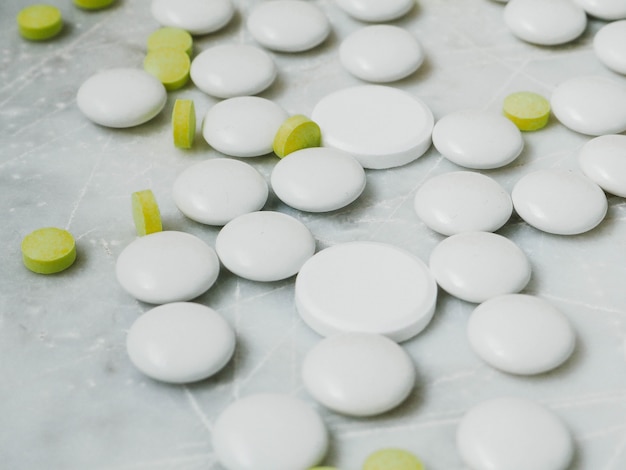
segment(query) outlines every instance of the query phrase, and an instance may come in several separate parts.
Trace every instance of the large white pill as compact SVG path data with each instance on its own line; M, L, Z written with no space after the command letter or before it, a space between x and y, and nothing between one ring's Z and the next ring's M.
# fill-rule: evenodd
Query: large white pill
M584 9L571 0L510 0L504 8L504 21L509 30L518 38L530 43L547 46L563 44L575 40L585 31L587 24L587 17Z
M153 16L161 25L183 29L194 35L201 35L214 32L226 26L232 18L235 12L234 6L230 0L153 0L151 6L151 12Z
M360 332L382 334L397 342L404 341L416 335L425 328L433 316L437 297L437 286L428 268L421 260L405 250L384 243L357 241L337 245L320 251L304 264L296 279L295 291L296 307L303 320L320 335L327 336L347 332Z
M431 253L429 264L432 273L440 287L452 295L465 301L479 303L500 295L519 292L528 284L531 274L531 266L524 252L511 241L500 235L487 232L463 232L449 237L440 242Z
M345 151L356 157L364 168L379 169L394 167L406 164L422 156L430 146L434 119L431 111L419 98L396 88L379 85L364 85L340 90L328 95L318 102L313 111L312 118L321 128L323 145Z
M236 157L253 157L267 154L272 152L274 138L281 125L288 117L287 112L274 102L261 97L246 96L232 98L219 102L209 109L204 119L203 128L203 136L208 144L223 154Z
M217 255L213 249L198 237L187 233L174 231L161 231L137 238L122 251L116 262L116 273L118 281L125 290L137 299L148 303L159 304L191 300L207 291L217 279L220 267Z
M126 128L142 124L155 117L163 108L166 102L167 94L165 88L157 78L141 69L125 68L116 68L100 72L87 79L80 87L77 94L77 104L79 108L91 121L104 126L116 128Z
M570 129L583 134L595 136L610 134L618 134L626 130L626 86L620 82L601 76L585 76L572 78L561 83L554 90L551 97L551 105L553 113L561 123Z
M477 470L493 470L497 469L516 470L564 470L568 468L574 453L573 443L569 430L554 412L530 400L514 397L503 397L485 401L471 408L463 417L457 429L457 447L462 458L468 467Z
M387 0L383 1L377 0L338 0L337 5L348 14L356 19L366 22L388 22L399 18L405 15L412 10L415 4L415 0Z
M216 250L220 259L226 268L235 274L247 279L267 282L280 280L295 275L301 267L315 253L315 239L306 226L296 219L283 213L268 211L259 211L239 216L225 225L219 233L216 240Z
M429 228L445 235L451 235L462 232L471 231L481 231L492 232L497 230L509 220L513 208L511 198L503 187L490 177L479 173L463 171L442 174L429 179L419 188L415 195L414 202L414 208L417 215Z
M230 405L218 416L212 431L212 442L219 461L227 470L276 470L307 469L316 465L325 457L328 447L328 437L325 425L317 412L305 402L289 395L264 393L247 396L236 401Z
M341 208L349 204L359 197L365 188L366 180L365 172L357 160L349 154L332 148L319 147L299 150L291 153L276 164L271 175L271 184L275 193L285 204L300 210L312 212L326 212Z
M590 179L581 174L570 171L557 169L542 169L523 176L515 185L512 192L512 198L515 210L523 220L537 229L550 233L562 235L576 235L590 230L597 226L604 218L607 212L608 204L606 197L601 188Z
M251 9L246 25L249 32L258 43L269 49L284 52L299 52L311 49L323 42L330 33L330 22L324 13L316 4L301 0L274 0L259 3Z
M267 200L269 191L268 186L264 178L254 167L238 160L226 158L216 158L197 163L184 170L175 180L172 193L175 204L186 216L198 222L210 225L224 225L239 215L260 210Z
M507 165L517 158L523 149L524 143L521 133L517 126L503 115L492 111L474 110L461 110L446 115L435 124L432 133L433 144L440 153L449 160L463 167L475 169L490 169L497 168Z
M573 0L579 5L591 16L607 21L612 21L626 19L626 3L622 0Z
M339 51L341 63L346 70L355 76L363 80L380 83L396 81L409 76L418 69L424 60L424 51L415 37L405 29L390 25L372 25L357 30L349 35L341 44Z
M626 75L626 48L623 47L626 42L626 20L612 22L605 25L597 31L594 37L593 45L596 56L601 62L613 71ZM626 2L624 2L625 7L626 9Z
M626 136L622 135L606 135L593 138L581 148L579 155L579 164L583 173L607 192L622 197L626 197Z
M196 56L191 63L190 76L194 84L205 93L218 98L227 98L254 95L266 89L276 80L277 70L273 60L267 53L258 47L242 44L225 44L214 46L205 50Z
M374 416L393 409L405 400L413 389L416 375L415 368L410 357L402 347L385 336L367 333L346 333L323 339L306 354L302 367L302 376L304 384L309 393L320 403L337 412L354 416Z
M212 309L203 305L187 302L176 302L156 307L140 316L132 325L127 335L127 351L132 362L141 372L157 380L173 383L188 383L205 379L215 374L225 366L232 356L236 343L234 331L222 317Z
M556 368L569 358L575 347L575 334L566 316L545 300L530 295L512 294L493 298L479 305L471 314L467 326L467 334L471 346L478 356L491 366L509 373L526 375L539 374Z

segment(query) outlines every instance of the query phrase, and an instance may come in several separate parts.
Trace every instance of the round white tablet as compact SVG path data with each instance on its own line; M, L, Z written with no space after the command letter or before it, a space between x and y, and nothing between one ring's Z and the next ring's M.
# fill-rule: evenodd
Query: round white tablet
M135 126L147 122L158 114L163 108L166 102L167 94L164 86L157 78L141 69L125 68L116 68L100 72L87 79L80 87L77 94L77 104L82 113L93 122L104 126L116 128L125 128Z
M626 20L612 22L605 25L595 34L593 45L596 57L606 66L612 70L622 74L626 74L626 51L623 45L626 44ZM626 9L626 2L624 2L625 7Z
M287 112L274 102L260 97L245 96L232 98L219 102L209 109L204 119L203 126L203 135L207 143L218 151L226 155L237 157L251 157L264 155L272 152L274 138L281 125L288 117Z
M321 404L339 413L360 417L377 415L393 409L405 400L413 389L416 377L415 368L410 357L402 347L387 337L375 334L363 333L346 333L324 339L306 354L302 367L302 378L307 391Z
M143 373L157 380L173 383L188 383L205 379L215 374L223 368L233 355L236 341L234 331L222 317L212 309L203 305L187 302L176 302L156 307L140 316L132 325L127 336L127 350L132 363Z
M553 169L542 169L523 176L515 185L512 192L512 198L515 210L523 220L537 229L550 233L562 235L574 235L589 231L598 225L606 215L608 204L605 194L600 187L584 175L565 170Z
M497 168L507 165L517 158L523 149L524 143L521 133L515 124L501 114L492 111L474 110L461 110L446 115L435 124L432 133L433 144L440 153L449 160L463 167L475 169L490 169Z
M261 210L267 200L269 191L268 186L263 176L252 166L237 160L226 158L215 158L196 163L185 170L177 177L174 183L172 195L175 203L184 215L198 222L210 225L224 225L239 215Z
M551 106L554 114L561 123L570 129L583 134L595 136L610 134L618 134L626 130L626 86L621 83L602 76L585 76L570 79L560 84L554 89L551 99Z
M318 413L305 402L288 395L264 393L247 396L232 403L217 417L212 434L212 442L219 461L227 470L246 470L307 469L316 465L325 457L328 446L328 435L324 424Z
M580 151L579 156L579 164L583 173L607 192L622 197L626 197L626 136L622 135L606 135L594 138L585 144Z
M475 353L489 365L508 373L526 375L540 374L556 368L569 358L575 347L575 333L566 316L545 300L530 295L512 294L493 298L481 304L472 312L467 325L467 333L470 344Z
M271 175L271 185L278 198L291 207L308 212L325 212L335 210L346 206L358 198L365 188L366 178L364 169L355 158L344 152L330 148L319 147L299 150L291 153L276 164Z
M330 32L330 22L322 10L315 4L301 0L275 0L266 2L258 3L250 12L247 22L247 28L254 39L263 46L269 49L282 52L299 52L311 49L323 42L328 36Z
M530 400L514 397L503 397L489 400L476 405L465 414L457 429L457 447L462 458L469 467L476 470L492 470L496 469L517 470L566 470L573 458L574 448L570 432L558 416L550 410Z
M315 239L306 226L296 219L283 213L268 211L260 211L242 215L234 219L224 226L219 233L216 240L216 250L219 257L225 267L235 274L246 279L267 282L281 280L294 275L299 271L301 267L315 252Z
M125 290L137 299L148 303L159 304L190 300L206 292L215 282L219 273L219 260L214 250L198 237L187 233L174 231L165 231L154 233L138 238L129 244L120 254L116 263L116 273L118 281Z
M337 0L337 5L348 14L356 19L366 22L388 22L400 18L412 10L415 4L415 0L387 0L383 1L377 0Z
M194 35L201 35L217 31L227 25L233 17L235 10L231 0L153 0L151 6L151 11L153 16L161 25L183 29Z
M519 292L528 284L531 274L531 266L525 254L515 243L500 235L487 232L463 232L449 237L440 242L431 253L429 264L432 273L440 287L455 297L469 302L480 303L500 295Z
M357 241L336 245L319 252L306 262L296 278L295 291L296 307L303 320L320 335L327 336L347 332L360 332L382 334L397 342L405 341L421 332L430 321L434 313L437 295L437 286L428 268L421 260L410 253L395 246L376 242Z
M372 25L357 30L344 39L339 50L341 64L350 73L363 80L382 83L395 81L407 77L417 70L424 61L424 51L415 37L405 29L390 25ZM393 51L392 55L388 51Z
M488 176L478 173L466 171L459 171L442 174L429 179L416 192L414 200L414 208L417 215L429 228L445 235L451 235L462 232L473 231L493 232L499 229L509 220L513 208L511 198L505 189L493 179Z
M321 128L323 145L339 149L354 155L364 168L379 169L394 167L406 164L422 156L430 146L434 119L431 111L419 98L396 88L379 85L364 85L340 90L328 95L318 102L313 111L312 118Z
M575 0L575 2L583 8L589 15L607 21L612 21L626 19L626 3L622 0Z
M254 95L268 88L276 79L277 71L274 61L267 53L258 47L242 44L228 44L214 46L205 50L196 56L191 63L190 76L194 84L201 90L209 95L219 98L227 98Z
M585 30L587 25L587 17L583 8L570 0L510 0L504 8L504 16L505 24L516 37L530 43L547 46L564 44L572 41L579 37Z

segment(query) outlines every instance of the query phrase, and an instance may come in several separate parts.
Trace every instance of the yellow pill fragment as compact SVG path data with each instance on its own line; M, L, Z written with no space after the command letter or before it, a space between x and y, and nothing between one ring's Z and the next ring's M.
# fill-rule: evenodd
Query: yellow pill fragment
M273 148L274 152L278 157L282 158L292 152L306 148L321 146L321 130L317 124L305 116L301 115L294 115L285 120L278 130L273 142Z
M132 193L132 212L137 234L140 236L162 231L162 223L159 208L153 193L151 190L148 189Z
M30 270L36 273L45 274L51 274L63 271L71 266L74 262L76 258L76 248L75 241L72 235L66 230L53 227L44 227L36 230L27 235L22 241L21 248L24 265Z
M365 470L424 470L424 465L416 456L409 452L401 449L388 448L377 451L370 455L364 463L362 469Z
M166 48L175 49L183 51L190 56L193 48L193 38L187 31L179 28L171 27L163 27L150 34L147 40L147 50L152 51Z
M147 52L143 65L146 71L160 80L167 90L172 91L182 87L189 81L190 63L189 55L185 52L177 49L169 48L162 48Z
M172 126L174 145L179 148L188 149L192 147L195 138L196 126L196 119L194 103L192 100L186 99L177 99L174 105L172 115Z
M504 115L508 118L522 131L533 131L543 128L548 122L550 114L550 104L548 100L541 95L531 92L517 92L507 96L504 101L503 108Z
M113 4L115 0L73 0L73 3L78 7L87 10L94 10L103 9Z
M57 35L61 30L63 26L62 16L60 10L53 6L42 4L36 4L22 9L17 16L17 22L19 31L22 36L27 39L36 41L49 39Z

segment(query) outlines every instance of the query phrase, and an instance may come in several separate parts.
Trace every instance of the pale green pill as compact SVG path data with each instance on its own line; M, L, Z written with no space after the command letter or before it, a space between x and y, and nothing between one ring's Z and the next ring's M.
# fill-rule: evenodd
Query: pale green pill
M42 274L53 274L64 270L70 267L74 262L76 258L76 248L75 241L72 235L66 230L53 227L47 227L38 229L32 232L25 237L22 242L21 247L24 265L31 271Z
M132 203L132 210L133 218L136 228L137 234L140 236L162 231L162 224L159 207L152 191L148 189L132 193L131 197Z
M163 27L153 32L147 39L147 51L152 51L165 48L181 50L190 55L191 55L193 47L193 38L188 32L182 29L173 27Z
M319 147L321 144L321 132L319 126L314 122L305 116L301 115L294 115L285 120L278 130L273 142L273 148L274 152L278 157L282 158L295 151L313 147Z
M181 50L170 48L162 48L148 52L144 60L144 69L149 73L159 79L168 91L176 90L182 87L188 82L191 62L188 54Z
M187 149L191 148L195 139L196 125L196 119L194 103L192 100L186 99L177 99L174 105L172 115L172 128L174 145L179 148Z
M508 118L522 131L531 131L538 130L546 126L548 122L550 114L550 104L548 100L541 95L531 92L517 92L507 96L504 101L503 108L504 115Z
M94 10L103 9L108 7L113 4L115 0L73 0L73 3L78 7L87 10Z
M27 39L36 41L49 39L57 35L61 30L63 26L61 11L52 5L38 4L32 5L21 10L17 16L17 22L19 31L22 36Z
M388 448L377 451L370 455L363 464L362 470L424 470L424 465L416 456L409 452L401 449Z

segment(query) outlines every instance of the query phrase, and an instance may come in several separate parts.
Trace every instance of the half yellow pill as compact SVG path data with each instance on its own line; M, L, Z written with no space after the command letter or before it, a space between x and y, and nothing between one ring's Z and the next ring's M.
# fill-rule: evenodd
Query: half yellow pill
M72 235L66 230L53 227L44 227L36 230L27 235L22 241L21 248L24 265L30 270L36 273L45 274L51 274L63 271L71 266L74 262L76 258L76 248L75 241Z
M163 27L153 32L147 39L147 48L148 52L160 49L175 49L183 51L190 56L193 48L193 38L187 31L179 28L171 27Z
M414 455L406 450L390 448L380 450L370 455L363 464L363 470L424 470L424 464Z
M189 81L190 63L190 59L187 53L178 49L168 48L162 48L147 52L143 65L146 71L153 75L161 81L167 90L172 91L182 87Z
M184 99L177 99L174 105L172 115L172 126L174 145L179 148L188 149L192 147L195 138L196 126L196 119L194 103L192 100Z
M317 124L305 116L301 115L294 115L285 120L278 131L273 142L273 148L274 152L278 157L282 158L292 152L306 148L321 146L321 130Z
M17 22L19 31L22 36L27 39L36 41L49 39L57 35L61 30L63 26L61 11L52 5L38 4L32 5L21 10L17 16Z
M115 0L73 0L73 3L78 7L87 10L95 10L102 9L108 7L113 4Z
M140 236L162 231L162 225L159 207L152 191L148 189L132 193L132 212L137 234Z
M548 100L541 95L531 92L518 92L509 95L504 99L503 108L504 115L508 118L522 131L533 131L545 127L548 122L550 114L550 104Z

